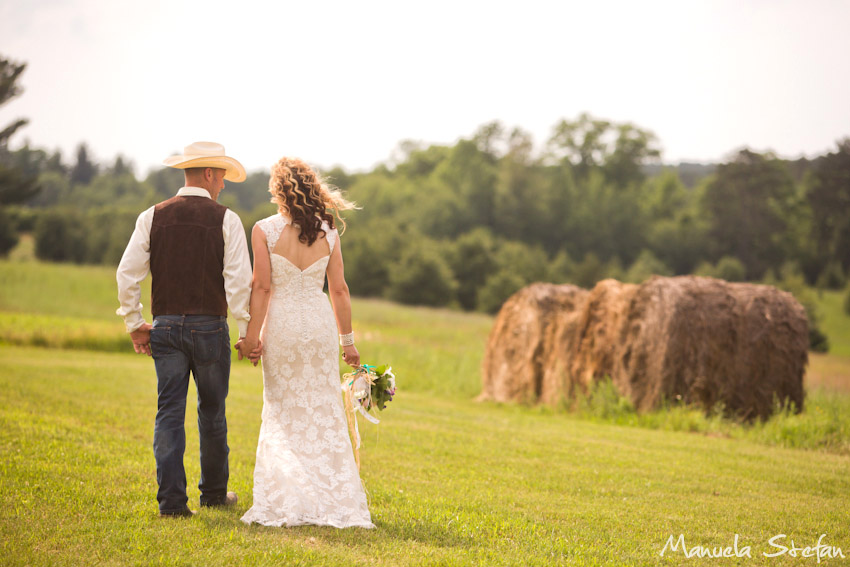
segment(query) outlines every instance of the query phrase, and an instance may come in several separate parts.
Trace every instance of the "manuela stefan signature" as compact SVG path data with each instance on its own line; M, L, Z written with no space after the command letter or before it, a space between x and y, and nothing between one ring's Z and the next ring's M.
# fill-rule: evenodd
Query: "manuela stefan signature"
M768 548L760 553L765 557L777 557L785 555L797 557L817 558L818 563L825 558L846 558L841 548L824 543L827 534L821 534L814 546L799 546L785 534L777 534L767 541ZM741 545L737 532L731 546L709 546L695 545L691 547L687 545L683 534L679 534L676 540L671 534L660 553L662 557L669 553L681 553L687 558L752 557L752 545Z

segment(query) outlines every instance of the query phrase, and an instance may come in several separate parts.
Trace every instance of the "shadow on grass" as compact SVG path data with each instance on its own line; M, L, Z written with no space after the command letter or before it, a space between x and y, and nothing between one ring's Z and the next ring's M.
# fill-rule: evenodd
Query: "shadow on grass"
M203 523L205 531L219 532L223 538L236 531L244 535L250 534L261 537L283 537L288 540L302 540L307 545L333 546L338 545L361 547L368 552L377 541L415 542L435 547L456 547L469 548L476 545L473 536L461 533L456 527L456 522L442 514L425 513L425 517L410 517L403 511L398 511L398 518L390 520L372 517L376 529L368 529L356 527L340 529L328 526L305 525L290 527L276 527L257 524L246 525L240 519L245 510L241 509L235 510L201 510L199 514L188 521Z

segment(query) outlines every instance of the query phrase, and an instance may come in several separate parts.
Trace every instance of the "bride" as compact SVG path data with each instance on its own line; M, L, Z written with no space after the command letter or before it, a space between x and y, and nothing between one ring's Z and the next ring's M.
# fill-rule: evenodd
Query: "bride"
M261 343L264 387L262 418L254 474L253 505L241 518L243 522L275 526L317 525L374 528L353 454L341 398L337 338L343 349L343 359L353 367L361 361L353 339L349 290L344 278L342 253L332 211L337 212L355 207L338 193L323 185L314 171L300 159L282 158L272 167L269 192L280 213L255 223L252 233L254 266L250 321L245 338L239 342L240 353L258 355ZM327 275L330 303L322 290Z

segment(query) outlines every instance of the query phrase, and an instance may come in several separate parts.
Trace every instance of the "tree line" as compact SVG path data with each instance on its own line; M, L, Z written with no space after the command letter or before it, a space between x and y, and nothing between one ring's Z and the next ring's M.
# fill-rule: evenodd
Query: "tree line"
M588 288L606 276L637 283L653 275L701 274L737 281L765 281L790 289L807 305L815 332L811 341L825 348L825 339L817 336L814 302L806 298L806 286L843 289L850 266L850 138L838 141L834 150L813 159L788 160L742 148L723 163L706 166L694 164L663 166L658 140L649 130L584 114L555 123L550 138L538 148L528 132L492 121L452 145L429 145L402 141L392 159L368 172L352 173L337 167L322 173L363 208L347 213L348 228L343 238L348 283L355 295L390 298L398 302L493 312L515 291L532 281L568 282ZM171 196L183 184L180 170L156 169L140 180L127 159L119 156L107 163L95 163L83 143L69 162L59 153L26 146L11 151L0 131L0 254L9 250L21 232L33 232L38 256L44 260L116 264L141 210ZM255 221L276 212L269 200L267 172L254 172L243 184L228 184L219 201L239 212L248 232ZM11 76L6 65L1 76Z

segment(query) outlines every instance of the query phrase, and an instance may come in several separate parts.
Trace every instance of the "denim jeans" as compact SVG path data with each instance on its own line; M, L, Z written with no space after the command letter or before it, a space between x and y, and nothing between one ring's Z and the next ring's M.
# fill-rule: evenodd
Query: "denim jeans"
M226 317L197 315L177 316L168 315L154 317L150 344L157 374L158 392L158 407L155 424L153 445L156 462L158 490L157 497L160 511L165 513L182 511L187 507L186 478L183 462L185 447L185 414L190 370L194 378L198 395L198 423L200 443L201 476L199 485L201 505L218 504L225 500L229 473L225 400L228 393L231 358L228 327Z

